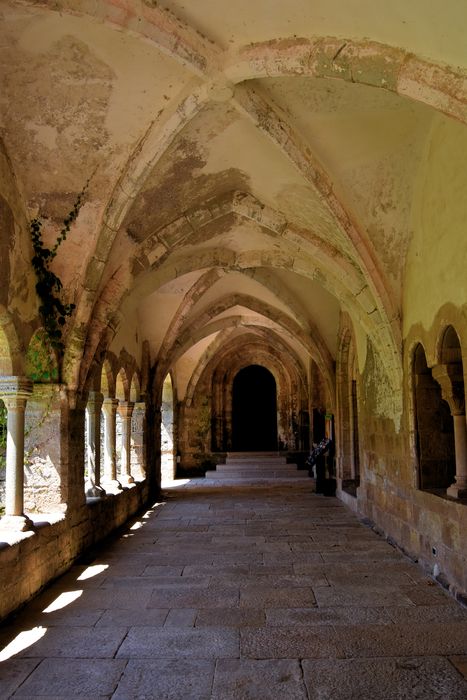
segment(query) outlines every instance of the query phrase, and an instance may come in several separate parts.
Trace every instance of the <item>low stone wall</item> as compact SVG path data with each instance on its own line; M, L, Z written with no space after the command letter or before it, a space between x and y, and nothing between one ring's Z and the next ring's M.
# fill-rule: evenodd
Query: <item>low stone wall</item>
M365 483L359 491L358 510L376 524L383 534L423 567L426 572L431 574L463 604L467 604L467 552L465 546L465 540L467 532L467 505L418 490L405 490L386 482L383 490L374 484Z
M0 533L0 619L4 618L30 599L36 594L49 582L67 571L76 559L88 549L100 541L138 512L148 501L148 491L147 482L141 482L130 488L124 489L122 493L85 504L78 511L62 516L57 515L54 523L52 516L46 515L43 522L36 518L34 531L14 534Z

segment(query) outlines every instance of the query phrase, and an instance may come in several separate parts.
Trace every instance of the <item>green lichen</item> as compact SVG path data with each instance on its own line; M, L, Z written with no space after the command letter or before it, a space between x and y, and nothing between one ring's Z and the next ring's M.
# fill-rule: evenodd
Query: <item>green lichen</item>
M34 334L29 345L26 358L26 373L28 377L36 383L46 383L57 382L59 378L58 366L55 354L50 342L48 335L44 329L41 329Z

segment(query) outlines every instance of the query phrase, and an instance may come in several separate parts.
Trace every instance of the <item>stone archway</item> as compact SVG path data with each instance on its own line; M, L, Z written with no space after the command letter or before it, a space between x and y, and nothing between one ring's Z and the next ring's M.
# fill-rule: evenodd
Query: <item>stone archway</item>
M259 365L249 365L238 372L233 381L232 396L232 446L234 451L277 451L277 399L276 382L270 371Z

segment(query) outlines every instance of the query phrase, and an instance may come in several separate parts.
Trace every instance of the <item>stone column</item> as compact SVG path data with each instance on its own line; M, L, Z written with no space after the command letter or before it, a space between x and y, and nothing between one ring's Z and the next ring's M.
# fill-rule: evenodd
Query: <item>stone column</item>
M459 363L439 364L432 368L432 374L441 387L442 398L448 403L453 417L456 464L455 482L446 490L448 496L458 499L467 497L467 428L465 410L465 399L462 367Z
M135 402L132 416L131 435L130 441L131 445L131 472L136 479L143 480L146 476L146 460L145 456L146 434L145 417L146 419L146 404L143 402Z
M104 416L104 477L103 482L107 491L116 492L121 491L122 487L120 483L117 479L116 456L116 413L118 404L118 400L113 398L104 399L102 408Z
M131 420L135 403L131 402L124 402L120 401L118 408L118 412L121 418L122 430L121 468L121 474L120 479L123 485L134 484L134 479L131 473L131 431L132 425Z
M465 413L453 414L455 443L456 469L455 481L447 490L447 495L456 498L467 498L467 430L466 417Z
M106 493L101 486L101 448L100 443L101 413L104 397L100 392L91 391L89 393L86 408L87 448L87 468L86 495L89 497L95 497L100 498L105 497Z
M0 382L0 397L3 401L7 409L7 435L6 458L6 491L5 514L0 521L0 528L22 531L31 529L32 521L24 515L24 496L23 492L24 482L24 441L25 411L27 399L32 394L32 383L29 379L22 377L1 377Z

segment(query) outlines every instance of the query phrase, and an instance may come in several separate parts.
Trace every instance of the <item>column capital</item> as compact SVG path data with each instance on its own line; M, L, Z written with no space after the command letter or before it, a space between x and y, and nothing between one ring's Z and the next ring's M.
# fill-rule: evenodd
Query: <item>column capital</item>
M15 398L27 400L31 396L33 389L33 382L26 377L20 376L4 376L0 378L0 397L2 400L15 399Z
M103 401L102 407L104 411L112 412L116 412L119 403L118 399L109 397L105 397Z
M119 414L122 418L126 417L131 418L135 406L134 402L128 401L120 401L117 410Z
M452 415L461 415L465 414L465 405L464 384L462 370L462 365L459 363L448 363L444 364L439 364L432 367L432 376L437 381L441 388L442 397L449 405Z
M88 392L87 406L90 408L94 408L97 410L101 409L104 402L104 397L101 392L93 391Z

